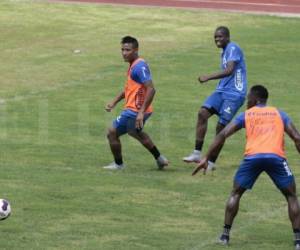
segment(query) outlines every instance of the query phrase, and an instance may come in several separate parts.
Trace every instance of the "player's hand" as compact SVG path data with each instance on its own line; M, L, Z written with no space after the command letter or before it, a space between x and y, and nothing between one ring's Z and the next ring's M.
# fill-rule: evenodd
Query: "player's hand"
M108 103L107 105L106 103L105 109L107 112L111 112L115 105L112 103Z
M210 79L206 76L199 76L198 80L200 83L204 83L208 81Z
M192 175L194 176L195 175L202 169L203 169L203 174L206 174L206 172L208 165L208 160L205 158L203 158L197 165L197 166L193 171Z
M141 130L142 129L144 124L143 125L144 121L143 123L144 119L144 113L140 112L139 112L136 118L136 121L135 126L137 130Z

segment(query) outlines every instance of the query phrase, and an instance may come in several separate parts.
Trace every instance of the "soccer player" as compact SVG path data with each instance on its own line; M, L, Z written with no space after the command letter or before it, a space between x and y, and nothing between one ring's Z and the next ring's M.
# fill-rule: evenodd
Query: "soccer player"
M300 209L298 199L296 193L296 186L294 177L288 165L284 149L284 133L285 131L294 142L297 150L300 154L300 135L287 114L274 107L266 106L268 95L267 89L261 85L257 85L252 87L248 95L247 110L239 115L218 134L205 155L193 172L193 176L201 169L207 170L208 160L218 149L225 141L227 137L233 134L241 128L245 128L246 132L246 139L245 156L235 175L233 189L228 199L225 211L224 229L220 239L220 243L227 245L229 241L230 230L234 219L238 212L240 200L243 194L247 189L251 189L259 175L263 172L267 173L277 187L286 198L288 205L288 213L294 231L295 241L294 239L295 249L300 250Z
M153 109L151 104L155 94L155 90L152 79L149 67L145 60L139 57L138 53L139 47L137 39L126 35L121 42L121 50L124 61L129 62L129 68L127 74L127 81L124 90L114 98L112 102L108 103L105 108L107 112L111 112L118 102L125 99L125 105L124 109L118 117L114 120L111 128L109 128L107 136L114 159L114 162L103 168L107 169L116 170L124 168L121 150L121 143L119 137L127 133L131 136L139 141L145 148L149 150L155 159L159 169L162 169L168 165L168 160L161 154L148 135L143 130L145 123L152 113Z
M202 83L215 79L220 79L215 91L208 97L198 112L198 118L196 128L196 138L194 151L188 156L183 158L183 161L188 163L195 162L199 162L201 158L201 152L207 130L208 119L215 114L220 117L216 126L216 134L218 134L232 119L240 107L243 105L247 90L247 84L246 65L242 49L235 43L230 41L230 32L228 28L220 25L215 31L214 36L216 46L224 51L221 53L221 71L212 74L200 76L198 80ZM221 150L223 145L220 145L218 149L210 156L209 163L209 170L215 170L215 163Z

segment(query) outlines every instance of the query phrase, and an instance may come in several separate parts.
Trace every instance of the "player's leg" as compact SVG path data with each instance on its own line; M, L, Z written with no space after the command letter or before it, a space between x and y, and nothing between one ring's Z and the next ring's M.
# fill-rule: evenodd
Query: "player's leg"
M289 218L291 222L294 234L294 241L295 249L298 250L300 249L300 208L298 199L296 193L296 187L295 182L288 187L284 189L281 189L281 191L285 197L287 201L288 205L288 210Z
M209 109L205 107L203 107L199 110L198 115L196 127L196 136L195 149L201 151L204 141L207 130L208 120L215 112L212 108Z
M279 158L268 158L269 163L266 169L267 174L269 175L275 184L285 197L287 201L288 205L288 210L289 218L291 222L294 233L294 239L295 249L300 250L300 208L299 203L296 192L296 186L295 182L294 177L290 169L286 160L278 157Z
M127 133L127 125L129 117L125 114L127 113L123 111L113 122L112 127L109 128L107 134L107 138L109 142L110 148L114 158L114 162L108 165L102 168L114 170L121 169L124 167L121 147L120 136L126 133Z
M183 161L188 163L195 162L199 162L201 158L201 152L205 137L207 130L208 119L214 114L211 111L204 107L203 107L199 110L198 115L196 127L196 135L195 148L193 152L189 155L183 158Z
M208 120L211 116L218 113L217 111L219 108L221 104L221 93L214 92L212 95L207 98L203 105L200 109L198 113L197 119L196 130L196 134L195 147L193 152L188 156L183 158L183 162L184 161L188 163L193 162L198 162L200 161L202 148L207 130Z
M243 194L247 189L251 189L255 182L258 177L262 171L260 159L244 159L241 164L236 173L234 179L234 183L232 191L227 201L225 211L224 226L223 231L219 239L219 243L226 245L229 243L230 235L230 231L234 220L238 212L240 200Z
M159 169L162 169L169 164L168 160L163 156L153 142L149 135L143 131L132 130L128 132L129 135L136 139L152 154L156 161Z
M216 169L215 163L224 145L224 143L220 145L219 146L214 152L209 159L208 164L208 170L211 170L212 171ZM225 127L225 125L220 123L219 121L216 126L216 135L222 131Z
M168 165L168 161L160 152L148 134L146 133L141 129L137 130L135 127L135 118L131 119L127 126L128 130L128 134L139 141L153 156L155 158L158 168L161 169ZM146 114L144 118L144 126L151 115L152 114Z
M124 167L123 162L122 154L121 149L121 144L118 133L116 129L116 128L111 127L110 129L109 127L107 134L107 138L109 142L110 148L114 158L114 162L106 166L103 167L106 169L120 169Z
M238 213L240 200L243 194L246 190L246 189L240 186L236 183L234 183L233 189L227 201L225 211L224 226L223 231L219 239L219 243L226 245L229 243L230 236L230 232L234 219Z
M288 203L288 212L291 223L294 230L298 230L299 236L298 240L300 245L300 208L298 199L296 193L296 187L295 183L292 183L289 187L281 189L281 191L285 197Z
M235 183L232 191L228 199L226 204L225 215L224 224L227 225L232 225L233 223L233 221L238 212L240 199L245 191L247 190Z
M242 97L226 93L222 93L222 104L219 110L218 109L219 116L219 120L216 127L216 134L217 134L222 131L225 126L230 122L243 104L244 102L244 98ZM219 147L211 157L210 156L209 163L210 163L209 167L213 170L215 169L215 163L224 145L225 144L223 144L219 146Z
M127 129L128 135L129 135L137 140L146 148L150 151L155 146L149 135L144 132L143 133L143 128L141 129L137 129L136 126L136 117L134 117L128 121L127 124ZM150 114L147 114L144 116L143 123L145 127L146 122L149 118L152 115Z

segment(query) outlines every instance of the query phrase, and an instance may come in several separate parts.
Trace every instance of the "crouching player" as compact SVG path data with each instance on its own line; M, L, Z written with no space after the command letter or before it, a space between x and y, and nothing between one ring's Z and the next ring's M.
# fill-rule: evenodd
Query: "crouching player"
M267 173L277 187L286 198L288 205L288 212L294 233L294 244L296 250L300 250L300 211L298 199L296 193L296 187L294 177L287 163L284 148L284 133L285 131L294 142L297 150L300 154L300 135L287 114L274 107L266 106L268 96L268 92L266 88L260 85L257 85L252 87L248 95L247 110L239 115L236 119L225 127L216 137L205 156L200 162L193 172L193 176L201 169L207 170L209 157L217 150L219 146L225 142L226 138L233 134L241 128L245 128L246 132L246 139L245 156L239 168L236 173L234 180L233 189L228 199L225 211L224 229L220 237L220 244L228 245L230 237L230 232L234 219L238 212L240 200L243 194L247 189L251 189L259 175L263 172Z

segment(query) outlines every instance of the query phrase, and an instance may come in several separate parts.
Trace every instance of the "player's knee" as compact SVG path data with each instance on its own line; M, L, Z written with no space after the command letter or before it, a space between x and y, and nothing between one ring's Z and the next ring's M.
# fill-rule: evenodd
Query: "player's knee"
M216 130L216 134L220 133L223 129L224 129L225 125L221 124L222 123L217 123Z
M129 131L128 134L129 135L134 138L138 140L139 142L143 144L147 143L146 140L147 142L147 138L145 137L143 132L139 132L135 130L131 130L133 131Z
M200 111L199 109L198 116L198 120L201 122L207 122L209 116L206 114L206 110L205 112L202 108Z
M297 197L296 193L289 190L282 190L283 195L285 196L287 200L292 200L297 199Z
M240 199L241 198L241 194L237 192L233 191L232 191L230 195L230 200L234 200L235 201Z
M116 130L114 128L110 128L107 130L107 134L106 135L108 140L110 140L110 141L116 138L117 136Z
M296 192L296 188L295 183L293 183L286 188L284 188L280 189L280 190L284 196L288 199L292 199L297 198Z
M230 195L230 196L227 202L226 206L228 210L236 209L237 205L238 206L241 196L241 194L234 192L233 191Z
M235 183L233 188L231 192L231 197L235 199L240 199L243 194L244 193L246 189L243 188Z
M139 140L140 138L139 133L136 131L138 130L132 129L128 131L128 135Z
M151 143L151 142L150 138L146 137L144 137L141 141L142 144L146 146L146 145L150 145Z

